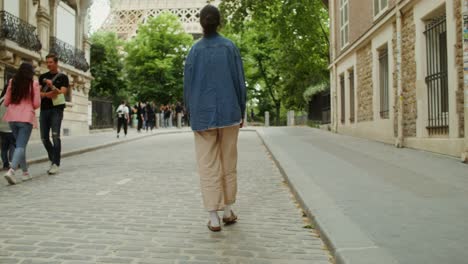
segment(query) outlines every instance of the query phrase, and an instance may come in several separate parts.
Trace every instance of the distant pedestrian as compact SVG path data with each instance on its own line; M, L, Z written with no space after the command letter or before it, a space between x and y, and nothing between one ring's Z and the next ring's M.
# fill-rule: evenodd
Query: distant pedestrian
M127 136L128 126L130 119L129 109L126 104L125 101L122 101L121 106L120 104L116 111L117 113L118 122L117 127L117 138L119 138L121 129L123 126L125 138Z
M165 110L165 105L161 104L159 110L160 108L160 117L161 127L164 128L165 128L165 123L164 118L165 114L164 116Z
M181 121L182 123L183 113L183 108L180 102L177 102L175 109L176 115L176 122L177 126L178 124L179 113L181 116Z
M137 132L140 133L143 126L144 114L143 110L144 110L141 102L140 101L137 105L136 109L137 121Z
M58 58L56 54L50 54L46 56L46 61L49 72L42 74L39 78L39 82L42 86L41 97L40 126L40 132L42 141L47 152L50 163L50 168L47 172L50 174L58 174L61 163L61 151L62 147L61 142L61 129L66 103L65 95L68 93L69 85L69 80L68 76L61 72L59 72L58 65ZM51 143L50 136L52 136L52 141Z
M133 121L132 123L134 112L131 106L129 105L131 104L126 103L126 105L129 111L128 127L132 128L133 126Z
M184 121L186 126L190 126L190 118L189 113L184 105L183 109L184 117Z
M151 104L149 103L147 103L145 108L146 126L146 131L151 130L152 132L155 126L155 113Z
M239 51L233 42L221 36L217 32L220 22L220 11L212 5L208 5L201 10L200 20L204 35L191 49L185 64L184 83L184 94L187 110L191 115L191 126L195 136L195 147L203 199L205 208L209 213L208 227L211 231L216 232L221 230L221 224L217 211L224 210L223 221L226 225L236 223L237 217L233 212L231 206L235 203L237 194L237 145L239 128L243 126L243 118L246 107L246 89L243 65Z
M251 121L254 121L255 115L254 111L255 110L251 109L251 115L250 113Z
M26 149L33 127L37 127L37 121L35 111L41 105L40 90L39 83L33 80L34 74L34 69L32 65L28 63L22 63L19 68L17 73L9 83L5 97L4 105L8 108L2 120L9 122L11 129L16 140L16 146L10 168L4 176L8 183L14 185L19 181L15 176L15 171L20 165L23 172L22 177L23 181L31 179L26 161Z
M12 160L15 148L16 142L14 136L10 127L9 123L0 118L0 132L1 148L2 170L6 170L6 171L10 169L10 164ZM8 89L8 83L4 88L0 96L0 117L4 116L7 110L7 108L4 103L4 97Z
M170 105L166 105L164 112L164 119L165 127L168 128L166 127L171 127L171 123L172 123L170 120L172 116L172 113Z

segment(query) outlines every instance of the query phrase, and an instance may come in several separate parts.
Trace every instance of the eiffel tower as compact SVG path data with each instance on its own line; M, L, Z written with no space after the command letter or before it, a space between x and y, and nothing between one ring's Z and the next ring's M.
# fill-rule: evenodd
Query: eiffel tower
M204 0L111 0L111 12L101 28L104 30L114 32L122 39L130 39L136 34L139 24L144 23L148 18L157 16L164 12L170 12L178 16L183 25L186 32L192 34L196 38L201 35L202 31L199 21L199 10L209 2L214 5L218 6L221 0L210 1Z

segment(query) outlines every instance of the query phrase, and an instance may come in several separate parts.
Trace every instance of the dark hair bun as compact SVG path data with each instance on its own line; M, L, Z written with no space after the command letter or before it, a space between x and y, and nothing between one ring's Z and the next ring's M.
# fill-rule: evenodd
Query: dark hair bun
M220 24L221 17L220 12L218 8L212 5L207 5L201 10L200 15L200 23L203 28L204 32L205 35L209 35L215 33L216 33L217 29Z

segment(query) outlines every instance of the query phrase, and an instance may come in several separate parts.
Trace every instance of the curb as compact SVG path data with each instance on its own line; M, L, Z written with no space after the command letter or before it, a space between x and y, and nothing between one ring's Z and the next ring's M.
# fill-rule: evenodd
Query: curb
M309 195L300 188L307 185L303 184L300 184L300 179L293 179L292 175L301 173L298 170L292 173L282 165L270 146L265 139L261 131L257 129L255 131L269 154L285 180L288 184L292 192L309 219L314 223L319 234L322 239L331 252L336 264L399 264L399 262L390 255L383 249L374 244L357 226L342 213L328 196L322 191L320 187L314 184L311 186L308 185L309 193L314 193L313 198L323 198L319 200L325 204L321 206L309 206L305 201ZM343 239L343 233L351 237L351 239Z
M188 133L192 131L186 130L188 131L181 130L183 131L171 131L156 133L130 139L126 139L119 141L112 142L104 144L91 146L62 153L61 157L64 158L78 155L86 153L115 146L136 141L159 135L166 135L175 134ZM46 155L42 157L33 159L26 161L30 165L43 163L49 161L49 159Z

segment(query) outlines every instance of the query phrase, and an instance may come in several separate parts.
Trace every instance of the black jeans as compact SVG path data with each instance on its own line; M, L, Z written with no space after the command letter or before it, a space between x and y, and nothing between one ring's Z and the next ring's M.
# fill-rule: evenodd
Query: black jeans
M122 126L123 126L124 130L124 134L127 135L128 125L127 119L123 118L118 118L117 134L119 134L121 130Z
M10 167L10 163L13 158L13 152L14 154L16 140L15 139L13 133L1 132L0 131L1 145L1 157L3 165L3 168L8 168Z
M60 139L61 131L61 126L63 118L63 109L49 109L47 110L41 110L40 117L40 132L42 141L46 150L48 154L49 159L54 165L60 166L61 158L61 137ZM52 137L53 145L50 139L50 133L52 130Z

